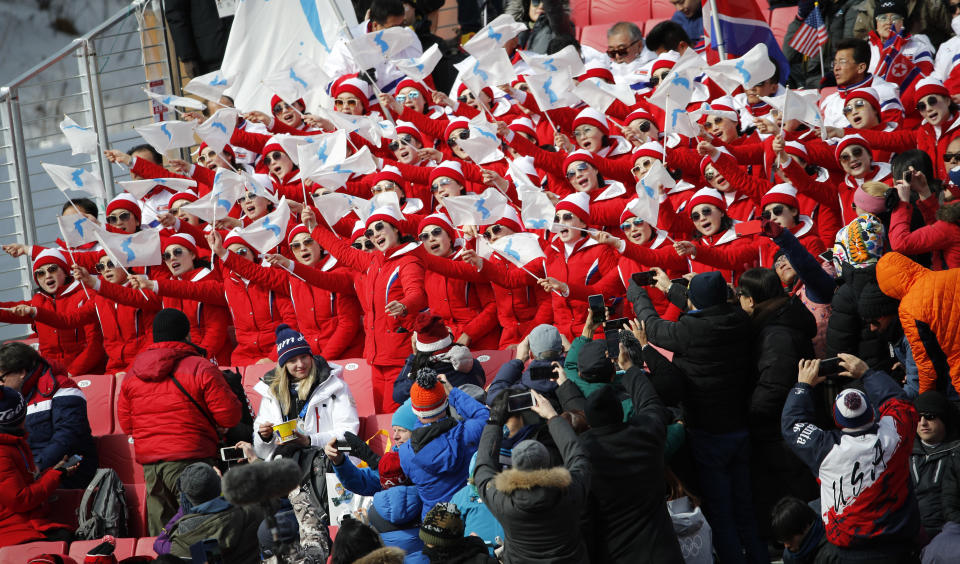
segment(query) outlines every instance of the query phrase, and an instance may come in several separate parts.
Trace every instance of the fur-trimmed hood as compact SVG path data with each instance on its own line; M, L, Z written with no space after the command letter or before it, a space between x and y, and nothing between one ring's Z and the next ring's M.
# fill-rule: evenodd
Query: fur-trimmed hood
M392 546L387 546L376 550L359 559L355 560L353 564L402 564L406 554L402 549Z
M494 486L500 491L508 495L518 490L531 490L535 488L546 488L565 489L572 483L571 473L564 467L558 466L553 468L530 470L506 469L495 477Z

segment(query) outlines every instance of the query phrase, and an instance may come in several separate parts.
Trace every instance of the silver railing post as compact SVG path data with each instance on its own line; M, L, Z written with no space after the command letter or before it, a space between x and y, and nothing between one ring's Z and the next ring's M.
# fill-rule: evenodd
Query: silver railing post
M101 92L96 52L92 47L92 40L85 39L80 48L78 54L79 75L84 87L84 97L86 108L86 112L104 150L110 148L106 120L104 113L104 104ZM104 156L102 152L98 152L96 159L99 171L108 195L112 197L115 193L113 174L111 164Z
M31 197L29 175L18 95L17 89L5 89L4 120L8 125L5 143L9 141L13 163L14 189L11 195L15 194L16 202L16 211L20 214L17 223L25 245L29 247L36 243L33 205ZM29 299L33 283L29 257L27 257L27 267L20 269L20 276L24 291L24 299Z

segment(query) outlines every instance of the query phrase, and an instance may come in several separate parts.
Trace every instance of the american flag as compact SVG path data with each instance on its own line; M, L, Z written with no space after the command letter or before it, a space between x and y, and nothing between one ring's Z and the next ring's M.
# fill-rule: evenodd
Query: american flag
M812 11L802 23L791 40L789 46L798 52L808 57L812 57L817 54L819 49L826 43L828 38L824 22L821 16L818 6L815 5Z

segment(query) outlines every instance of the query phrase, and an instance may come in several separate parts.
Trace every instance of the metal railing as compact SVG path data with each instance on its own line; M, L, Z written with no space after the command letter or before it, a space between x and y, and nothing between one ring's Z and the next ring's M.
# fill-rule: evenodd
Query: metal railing
M123 179L128 173L107 161L103 155L74 155L58 127L65 113L83 127L92 127L97 134L102 148L126 149L142 141L132 127L174 117L164 116L162 107L151 103L143 92L144 88L162 93L179 91L179 72L174 72L176 60L167 31L160 0L135 0L130 5L0 89L0 243L50 245L60 236L56 218L65 202L64 197L40 166L41 161L90 169L102 178L109 194L115 193L114 181ZM3 253L0 257L0 301L12 301L31 298L34 285L30 257L13 258ZM0 325L0 340L20 337L30 333L28 325Z

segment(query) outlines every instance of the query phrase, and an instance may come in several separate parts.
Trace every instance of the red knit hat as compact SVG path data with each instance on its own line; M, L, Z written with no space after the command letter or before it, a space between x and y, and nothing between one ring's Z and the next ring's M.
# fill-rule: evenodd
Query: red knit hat
M878 92L874 88L870 87L861 87L847 92L845 93L844 100L845 104L851 100L857 98L863 99L871 105L879 117L881 113L881 109Z
M382 221L391 225L399 231L403 221L402 213L393 206L383 206L375 209L365 221L365 227L368 228L378 221Z
M708 102L702 103L698 111L702 114L698 122L702 122L707 116L719 116L734 121L739 121L739 116L735 108L734 100L729 96L721 96L708 103Z
M57 249L52 249L48 248L39 253L33 262L33 270L35 271L41 267L50 264L54 264L61 268L65 273L69 273L70 267L64 254Z
M847 135L840 140L836 146L835 151L835 157L840 164L840 155L846 148L852 145L859 145L863 147L872 154L872 147L868 141L858 134L851 135Z
M410 393L411 403L411 409L418 418L423 419L437 416L444 412L448 406L447 393L443 386L439 381L436 373L432 368L424 367L419 370L415 376L415 380L411 387Z
M516 233L520 233L524 231L523 223L515 207L511 205L504 206L503 216L491 224L484 226L480 226L481 234L486 232L492 225L500 225L510 229Z
M235 158L235 154L234 151L230 145L224 145L224 146L221 152L228 156ZM206 142L202 142L198 149L198 153L202 154L202 153L208 146Z
M463 174L460 162L447 160L442 162L431 170L429 177L429 184L432 185L435 180L440 177L449 177L463 186L467 183Z
M450 221L445 215L436 213L425 216L420 222L417 229L418 233L422 233L428 226L437 226L442 228L452 240L457 238L456 230Z
M226 235L222 243L224 248L228 248L230 245L237 244L243 245L255 253L257 253L257 249L246 240L243 233L236 228L234 228Z
M493 89L488 86L482 87L481 93L487 94L491 101L494 97ZM468 89L466 83L461 82L457 89L457 95L458 97L463 94L464 91Z
M701 175L705 175L707 166L714 164L714 160L709 156L703 156L699 164ZM720 154L717 158L717 162L721 159L728 159L735 164L736 160L728 150L724 147L720 147L718 150Z
M449 139L456 129L469 129L469 122L464 118L459 117L455 117L449 121L444 131L444 140Z
M405 474L401 466L398 452L393 450L384 454L380 459L377 469L382 489L387 489L394 486L407 485L411 483L409 479Z
M265 156L270 153L274 151L279 151L288 154L277 135L274 135L269 138L265 144L261 152L261 156Z
M287 236L287 242L289 243L293 241L294 237L300 234L304 233L310 235L310 230L305 225L301 224L297 224L290 230Z
M526 117L521 117L513 120L508 127L511 131L528 135L536 139L537 136L535 128L531 120Z
M763 195L760 204L761 210L770 204L780 203L799 210L799 203L797 197L797 189L789 183L782 183L774 186Z
M356 219L354 223L352 231L350 235L350 242L354 241L365 234L366 226L362 220Z
M639 198L633 198L626 204L620 216L619 220L621 225L628 220L635 217L638 217L632 210L633 205L639 202Z
M196 255L198 253L195 239L191 235L184 233L175 233L175 234L161 238L161 250L165 251L167 247L174 245L178 245L185 248Z
M405 121L397 120L396 123L396 131L398 135L408 134L423 143L423 137L420 131L413 123Z
M423 82L408 77L399 82L393 94L396 95L405 88L412 88L416 89L424 100L426 105L430 106L429 89Z
M724 211L726 210L726 204L723 196L720 192L713 188L706 187L698 190L687 203L687 208L691 213L695 207L701 204L710 204Z
M786 141L784 150L788 155L792 155L802 159L805 161L809 161L808 153L805 146L801 143L794 141Z
M590 202L589 195L585 192L574 192L561 200L556 204L555 212L568 211L572 213L587 225L590 217Z
M356 224L360 224L361 234L365 229L365 225L359 218L354 210L352 210L338 220L331 228L339 237L344 238L351 236L355 228ZM352 236L351 241L357 237L353 237Z
M588 107L581 110L574 120L572 128L575 130L579 125L591 125L601 130L604 135L609 135L609 126L605 116L601 113L593 108Z
M657 122L654 116L644 108L637 108L627 115L623 123L625 124L629 124L633 121L641 119L646 120L656 125Z
M141 207L135 198L130 194L125 192L118 195L109 202L106 208L106 214L109 215L116 210L126 210L132 213L138 223L141 221L142 217Z
M414 324L415 332L414 334L416 350L420 352L427 352L434 353L450 347L453 343L453 338L451 332L444 323L442 318L433 314L429 311L425 311L418 314Z
M334 82L331 91L331 95L334 99L341 94L346 93L352 94L360 100L362 107L362 113L366 115L369 111L369 102L371 95L371 89L368 83L358 78L358 74L354 73L343 77Z
M168 202L168 209L172 208L175 203L182 200L188 202L194 202L198 199L197 195L190 191L182 191L178 192L171 197Z
M375 174L372 178L372 184L375 185L380 182L386 180L393 182L403 189L405 188L405 183L402 175L399 169L392 165L385 165L382 170Z
M270 107L271 105L271 111L278 103L284 101L278 95L274 94L271 98ZM305 103L302 97L294 102L295 104L298 103L305 107Z
M937 95L949 98L950 94L948 90L940 80L932 77L926 77L917 82L915 89L915 98L919 100L928 95Z
M632 156L634 161L642 157L650 157L658 160L662 160L664 152L664 148L659 142L653 141L648 141L634 150Z
M581 75L577 77L578 82L582 82L587 79L592 78L597 78L609 83L614 83L614 77L611 69L607 66L595 60L590 62L586 63L585 70Z
M675 51L665 51L656 58L649 72L649 76L653 76L658 71L662 69L672 69L676 64L679 59L679 53Z
M585 162L596 168L596 162L593 154L583 149L578 149L568 154L564 160L563 165L564 174L569 169L570 165L576 162Z

